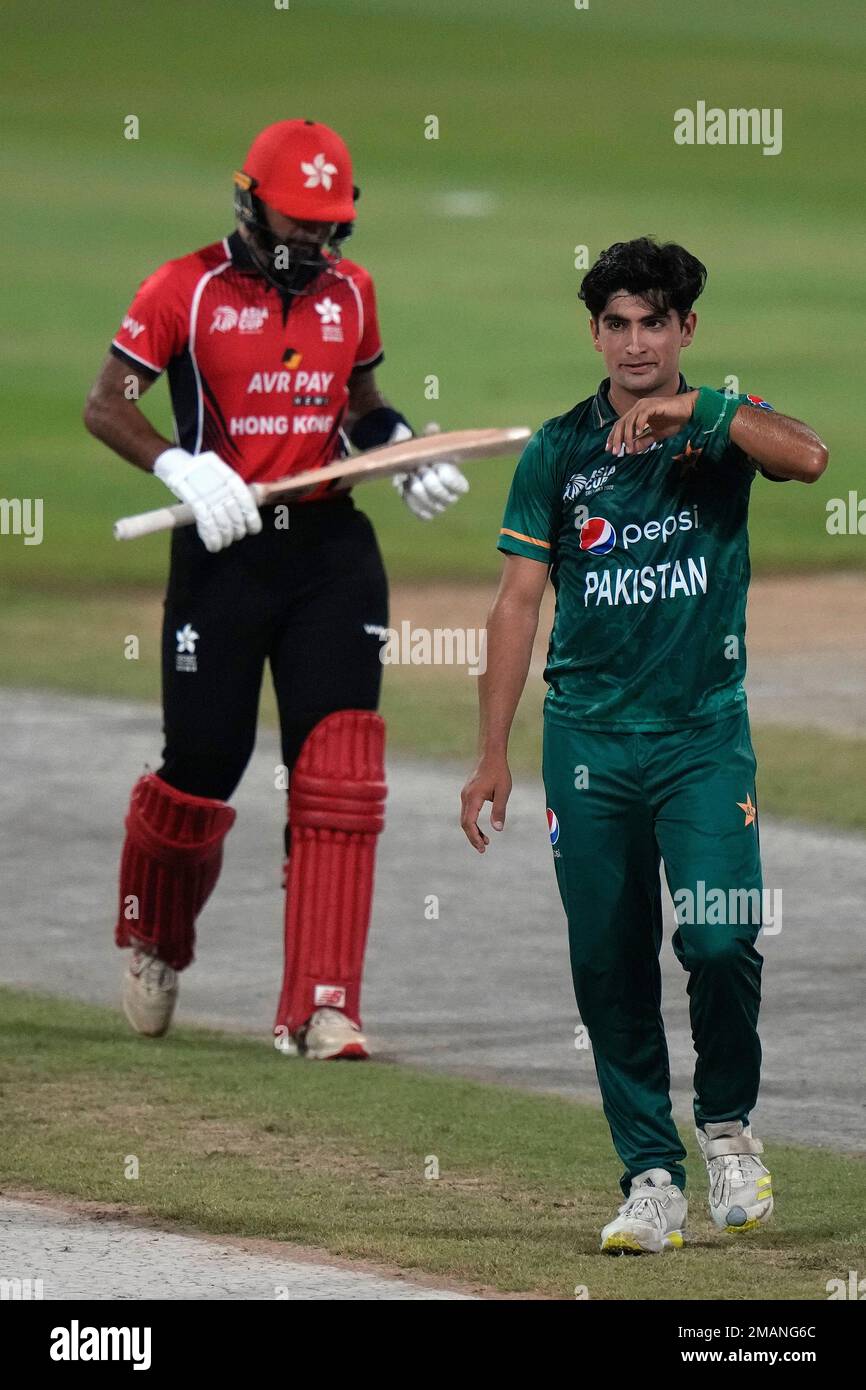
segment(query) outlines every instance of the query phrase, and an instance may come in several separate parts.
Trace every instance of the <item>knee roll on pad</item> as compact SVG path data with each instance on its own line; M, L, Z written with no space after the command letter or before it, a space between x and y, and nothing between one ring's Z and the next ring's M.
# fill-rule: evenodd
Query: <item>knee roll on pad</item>
M315 726L303 746L290 779L289 818L291 837L285 920L285 973L274 1031L297 1031L318 1007L338 1007L359 1024L360 987L371 908L377 839L384 826L384 805L387 792L384 767L384 721L372 711L346 710L328 716Z
M217 882L222 863L224 838L235 821L236 812L225 803L180 792L150 772L135 783L126 820L126 836L121 859L119 913L114 936L117 946L142 946L176 969L183 969L193 958L195 921Z

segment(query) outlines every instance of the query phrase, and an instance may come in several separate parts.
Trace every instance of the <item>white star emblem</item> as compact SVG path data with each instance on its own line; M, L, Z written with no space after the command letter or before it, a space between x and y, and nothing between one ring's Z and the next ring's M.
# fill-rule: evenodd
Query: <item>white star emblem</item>
M342 306L335 303L330 297L326 297L315 304L316 311L320 316L322 324L340 324L341 318Z
M315 156L312 162L301 161L301 169L306 177L304 185L305 188L316 188L321 186L326 190L330 190L333 176L337 174L337 166L327 161L323 152Z
M195 644L199 638L199 634L193 629L189 622L181 629L176 630L177 649L178 653L195 653Z

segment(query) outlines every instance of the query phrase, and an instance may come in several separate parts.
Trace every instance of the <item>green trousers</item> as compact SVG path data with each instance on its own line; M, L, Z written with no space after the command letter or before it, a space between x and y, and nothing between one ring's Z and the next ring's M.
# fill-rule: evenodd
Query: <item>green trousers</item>
M696 1055L694 1113L696 1124L748 1118L758 1094L761 1052L757 1029L762 959L754 944L760 927L762 886L755 784L755 758L745 709L710 725L661 734L584 731L545 720L543 770L556 875L567 918L573 982L579 1013L591 1041L603 1104L615 1148L625 1167L620 1186L627 1196L632 1176L652 1167L667 1168L677 1186L685 1187L684 1150L671 1115L669 1059L661 1010L660 949L663 935L660 860L678 913L672 948L687 974L691 1028Z

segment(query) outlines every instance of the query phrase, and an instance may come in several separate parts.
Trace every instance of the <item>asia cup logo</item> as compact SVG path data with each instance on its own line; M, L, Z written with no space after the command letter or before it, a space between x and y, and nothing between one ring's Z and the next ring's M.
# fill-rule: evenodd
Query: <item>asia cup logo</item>
M220 305L214 311L210 332L228 332L238 324L238 314L236 309L229 305Z
M608 554L617 543L617 534L615 529L609 521L600 517L590 517L581 525L579 535L581 549L593 555L600 556Z
M568 501L572 501L576 499L587 486L587 477L581 474L573 474L567 483L563 493L563 500Z
M547 808L547 816L550 841L552 846L556 845L558 841L560 833L560 828L557 816L552 809Z
M587 497L602 490L609 490L610 480L616 471L616 465L612 464L595 468L588 476L578 473L571 476L566 484L563 494L563 501L573 501L582 494Z

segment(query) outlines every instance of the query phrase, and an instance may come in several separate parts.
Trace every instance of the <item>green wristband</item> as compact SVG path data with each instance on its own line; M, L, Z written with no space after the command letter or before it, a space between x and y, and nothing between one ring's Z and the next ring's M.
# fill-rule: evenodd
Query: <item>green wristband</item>
M726 445L729 439L731 422L741 403L740 396L731 396L707 387L702 386L698 390L692 417L693 423L701 429L704 434L711 435Z

